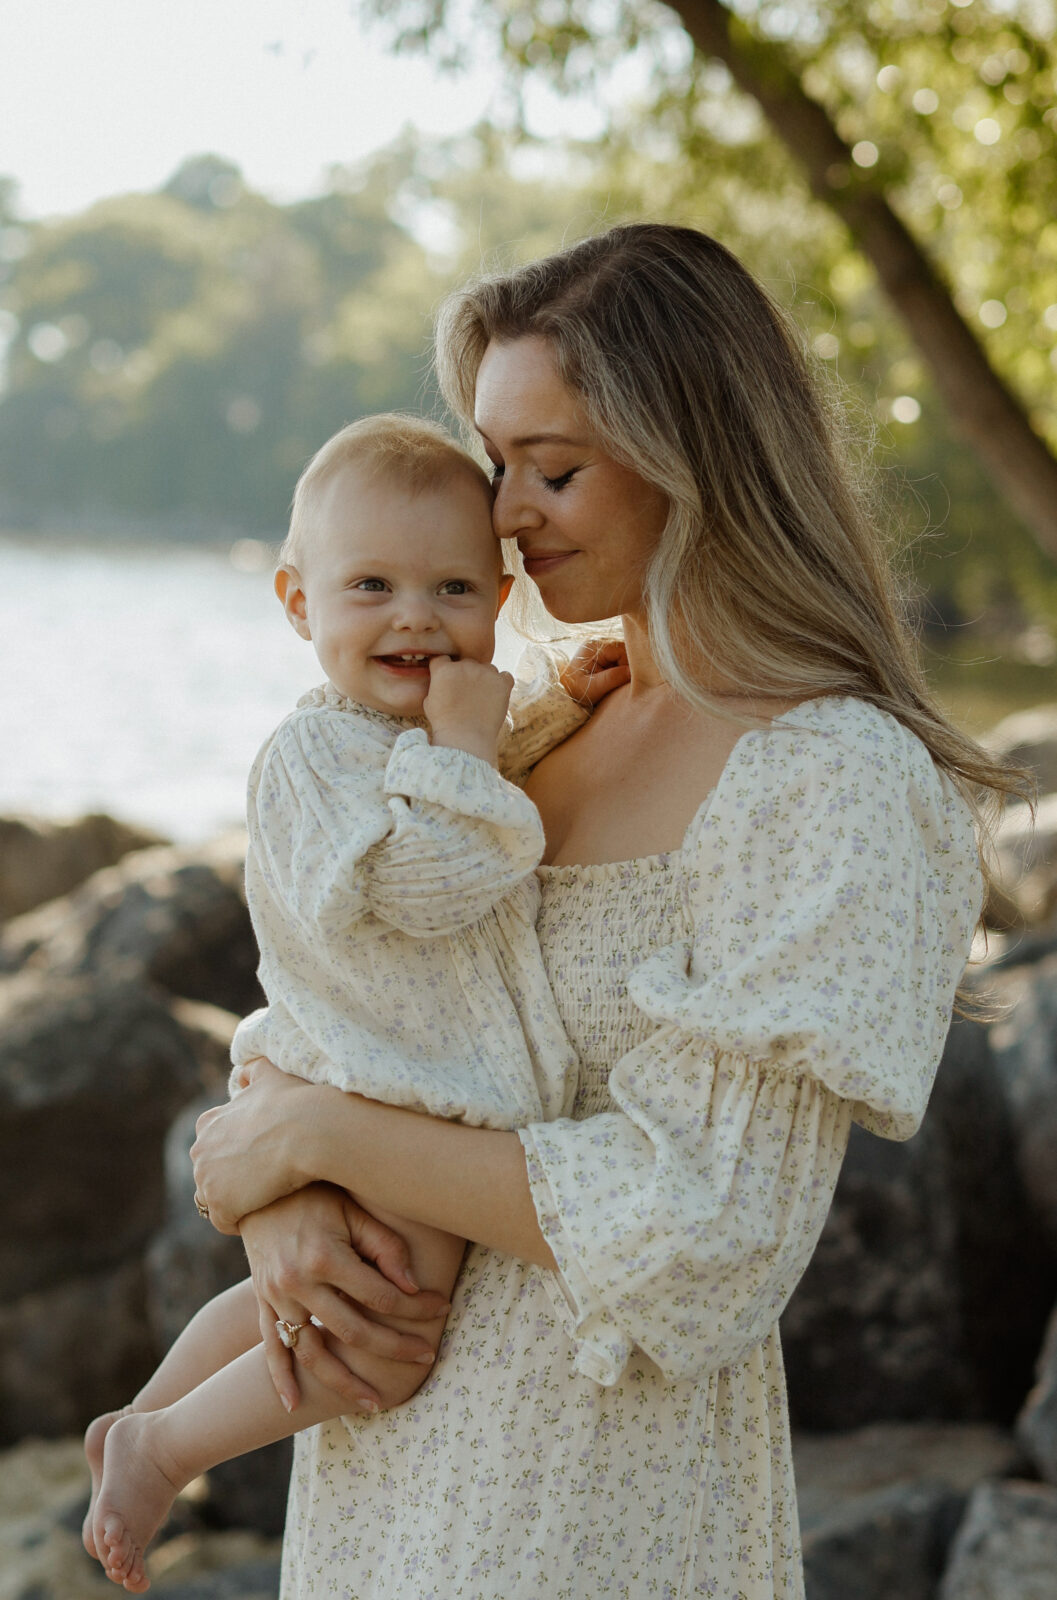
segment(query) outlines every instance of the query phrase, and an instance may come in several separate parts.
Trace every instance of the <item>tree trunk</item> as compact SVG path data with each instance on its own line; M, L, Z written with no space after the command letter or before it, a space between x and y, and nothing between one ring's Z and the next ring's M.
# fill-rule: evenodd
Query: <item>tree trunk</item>
M669 0L700 53L723 60L740 88L755 98L774 128L806 172L813 193L840 215L855 241L873 265L887 295L931 369L957 431L973 446L989 475L1051 557L1057 558L1057 460L1031 425L1023 407L991 367L983 349L954 306L949 291L922 250L869 175L857 169L823 107L808 97L777 47L753 37L719 0Z

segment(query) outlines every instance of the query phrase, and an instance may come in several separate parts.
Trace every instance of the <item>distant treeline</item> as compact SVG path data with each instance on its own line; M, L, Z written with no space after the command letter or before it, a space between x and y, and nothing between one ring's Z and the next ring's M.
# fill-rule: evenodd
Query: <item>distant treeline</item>
M109 198L76 217L40 223L19 220L14 183L0 181L0 349L6 346L0 402L0 526L25 529L154 527L173 537L242 531L272 538L284 527L293 483L309 454L341 423L380 408L439 409L430 371L431 322L437 301L451 285L492 259L529 258L621 215L670 214L719 234L789 303L812 339L820 370L839 370L887 499L886 511L912 552L928 618L941 623L993 621L1003 630L1057 614L1057 576L946 428L917 361L839 229L806 208L785 172L726 170L696 199L681 192L665 204L647 168L616 149L577 152L560 174L515 177L497 137L482 129L475 138L427 148L406 139L354 172L335 168L330 193L280 206L247 189L237 168L214 155L190 158L158 193Z

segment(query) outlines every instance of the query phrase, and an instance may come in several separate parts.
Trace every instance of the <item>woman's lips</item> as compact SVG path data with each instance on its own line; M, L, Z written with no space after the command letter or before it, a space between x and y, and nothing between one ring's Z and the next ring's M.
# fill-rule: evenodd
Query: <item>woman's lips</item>
M542 551L530 554L523 551L522 556L524 568L528 576L535 578L551 573L574 555L575 551L548 552Z

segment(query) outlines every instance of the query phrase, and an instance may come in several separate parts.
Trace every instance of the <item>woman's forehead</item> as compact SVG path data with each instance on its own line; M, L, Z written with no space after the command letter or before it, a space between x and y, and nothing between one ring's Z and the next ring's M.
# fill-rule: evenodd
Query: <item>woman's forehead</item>
M511 341L492 341L487 347L478 370L475 392L475 425L486 438L503 437L508 443L523 446L541 442L581 442L586 431L578 399L560 377L550 343L538 336L527 336Z

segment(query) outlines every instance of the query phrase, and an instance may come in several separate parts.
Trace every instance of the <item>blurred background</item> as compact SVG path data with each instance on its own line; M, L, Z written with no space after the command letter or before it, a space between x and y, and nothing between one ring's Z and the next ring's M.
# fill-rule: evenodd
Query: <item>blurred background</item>
M0 123L0 549L9 604L0 642L7 758L0 769L0 808L53 816L99 808L181 839L198 839L241 816L243 776L257 744L317 670L269 597L270 564L299 468L341 423L381 407L437 408L429 367L431 315L440 295L483 262L524 260L615 220L647 216L689 222L723 238L793 313L846 408L911 584L934 682L959 719L982 733L1009 711L1057 698L1057 57L1053 0L688 0L677 8L615 0L456 0L187 0L177 9L139 0L4 0L5 68Z

